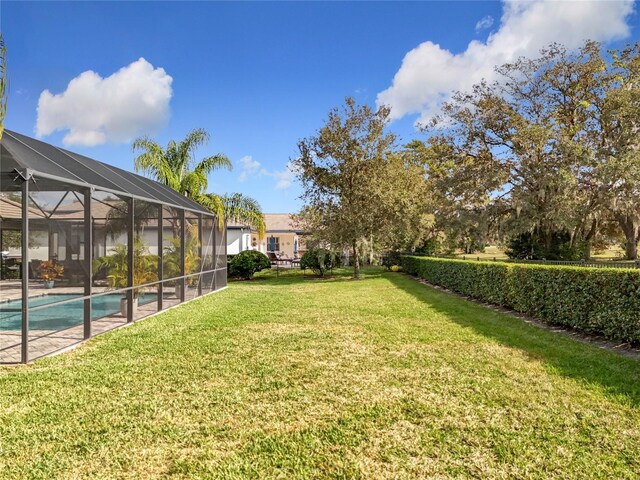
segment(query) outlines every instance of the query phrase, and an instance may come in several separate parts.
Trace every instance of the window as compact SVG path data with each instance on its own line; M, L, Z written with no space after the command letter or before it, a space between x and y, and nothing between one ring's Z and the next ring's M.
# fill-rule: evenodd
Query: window
M279 239L279 237L274 237L272 236L268 238L268 251L271 252L276 252L280 250Z

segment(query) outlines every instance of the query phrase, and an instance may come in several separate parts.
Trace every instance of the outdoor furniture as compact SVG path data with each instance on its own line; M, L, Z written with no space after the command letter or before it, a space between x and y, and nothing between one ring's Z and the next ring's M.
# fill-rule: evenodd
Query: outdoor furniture
M282 265L286 266L288 263L291 267L293 263L293 259L284 253L280 253L278 257L279 264Z
M279 265L279 261L278 257L276 253L271 251L266 253L271 263L272 268L274 265L277 266Z

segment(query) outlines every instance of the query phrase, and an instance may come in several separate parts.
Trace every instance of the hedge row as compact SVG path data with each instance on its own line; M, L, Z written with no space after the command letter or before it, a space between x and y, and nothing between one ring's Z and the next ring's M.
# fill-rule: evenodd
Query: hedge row
M640 270L538 265L528 265L403 256L402 265L405 272L415 275L435 284L485 302L506 307L542 320L558 325L566 326L589 333L602 335L610 339L640 344Z

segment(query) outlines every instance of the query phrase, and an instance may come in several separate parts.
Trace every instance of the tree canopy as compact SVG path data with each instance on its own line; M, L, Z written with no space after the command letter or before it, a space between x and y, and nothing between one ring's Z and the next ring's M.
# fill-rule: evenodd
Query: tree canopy
M434 120L422 128L424 136L398 148L393 135L386 131L390 111L383 105L375 111L348 98L342 109L332 109L324 125L315 136L299 141L300 156L295 160L304 188L304 214L311 231L324 242L351 248L357 274L363 248L391 249L416 248L431 250L440 243L445 250L460 248L468 254L491 242L504 244L511 255L523 258L589 259L593 245L622 241L627 259L636 259L640 230L640 44L630 45L621 50L605 52L600 44L588 40L575 52L553 43L534 58L520 58L495 68L499 77L494 83L481 82L467 92L455 92Z
M412 163L411 158L394 151L395 135L384 130L389 120L389 108L383 107L375 111L366 105L358 105L353 98L348 97L342 107L331 110L325 123L316 135L298 142L299 155L293 162L303 186L305 207L301 216L307 230L313 232L317 241L332 249L350 249L355 278L359 278L364 246L372 247L376 243L386 246L397 243L399 237L411 238L419 228L415 221L425 213L420 209L422 168Z

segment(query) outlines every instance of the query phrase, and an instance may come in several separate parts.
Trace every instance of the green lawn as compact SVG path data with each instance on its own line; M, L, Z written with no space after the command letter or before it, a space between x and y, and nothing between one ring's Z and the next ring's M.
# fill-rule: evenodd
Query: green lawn
M227 290L100 337L71 352L27 366L0 368L0 477L7 478L403 478L638 478L640 467L640 363L525 324L521 321L424 286L405 275L368 270L365 280L353 281L344 275L328 280L303 279L297 272L232 284Z

